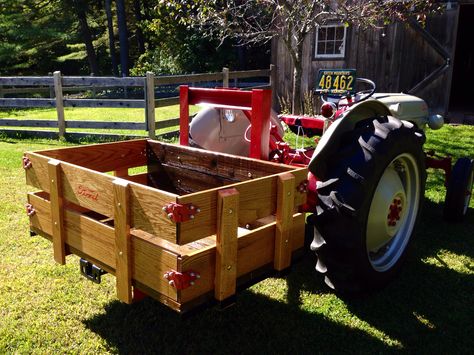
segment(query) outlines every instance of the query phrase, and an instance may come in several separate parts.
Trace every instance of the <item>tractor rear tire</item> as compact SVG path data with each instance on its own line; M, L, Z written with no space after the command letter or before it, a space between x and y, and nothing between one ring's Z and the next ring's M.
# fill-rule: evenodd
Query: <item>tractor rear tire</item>
M343 137L340 147L326 162L325 176L319 176L318 191L319 205L315 214L310 217L314 226L314 238L310 248L317 254L316 270L324 275L326 284L337 291L344 293L362 293L376 290L386 285L398 272L405 258L422 206L426 176L424 155L422 147L426 137L413 124L390 117L366 120L352 132Z
M467 213L472 193L474 178L474 160L467 158L459 158L456 162L452 170L450 179L447 187L444 208L444 217L446 221L454 223L463 221Z

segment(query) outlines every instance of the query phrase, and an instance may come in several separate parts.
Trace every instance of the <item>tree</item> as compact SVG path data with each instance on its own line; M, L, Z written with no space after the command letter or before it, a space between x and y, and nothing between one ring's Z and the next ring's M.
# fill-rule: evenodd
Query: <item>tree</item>
M159 3L166 3L171 12L175 15L175 19L186 23L190 26L199 26L210 36L218 36L222 41L228 38L236 39L240 45L246 45L267 42L277 37L283 41L291 57L294 69L292 95L292 105L294 113L300 113L302 105L301 90L302 62L303 45L306 37L320 26L333 22L343 23L348 26L377 27L396 20L406 20L408 16L415 16L420 21L424 21L426 13L434 9L434 1L418 0L365 0L353 1L331 0L194 0L187 0L163 1Z
M114 76L118 76L118 66L116 54L115 43L115 37L114 32L113 19L111 5L111 0L105 0L105 9L107 21L108 35L109 47L110 59L111 57L112 72Z
M121 72L122 76L129 76L129 49L128 40L127 19L125 5L125 0L116 0L116 4L118 23L119 32L120 50L120 54Z

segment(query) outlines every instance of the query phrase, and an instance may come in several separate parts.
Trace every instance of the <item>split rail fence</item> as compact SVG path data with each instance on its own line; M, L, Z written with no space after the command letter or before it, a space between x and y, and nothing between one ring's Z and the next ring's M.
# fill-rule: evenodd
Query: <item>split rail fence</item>
M51 138L79 138L87 136L106 136L116 138L121 136L91 133L67 132L67 128L76 129L115 129L137 131L147 131L150 138L156 138L156 130L174 127L179 125L179 118L155 121L155 108L179 104L179 96L156 99L156 87L164 85L173 85L186 84L194 86L207 82L221 82L222 87L229 87L229 82L233 80L232 86L238 87L238 79L259 78L268 78L268 84L245 88L273 88L276 82L275 77L276 69L272 64L269 69L244 71L231 71L227 68L223 68L222 72L171 76L155 76L152 72L148 72L145 77L126 77L64 76L58 71L51 76L25 77L0 77L0 108L42 108L47 107L56 108L57 120L33 119L12 119L8 118L0 119L0 126L9 128L0 129L4 134L20 133ZM140 122L84 121L66 120L64 107L111 108L144 108L144 121ZM94 92L108 88L123 88L125 94L129 88L143 88L143 99L131 99L85 98L69 97L64 93L74 91L78 92L90 90ZM48 92L50 92L50 98L4 97L5 95ZM32 131L31 128L57 128L55 131ZM10 127L30 128L30 130L10 129Z

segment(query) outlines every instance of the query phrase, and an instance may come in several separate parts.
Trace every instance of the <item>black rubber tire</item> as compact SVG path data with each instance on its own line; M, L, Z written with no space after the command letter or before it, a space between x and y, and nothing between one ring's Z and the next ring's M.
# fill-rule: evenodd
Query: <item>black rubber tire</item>
M376 188L385 170L394 159L402 154L407 154L417 163L419 182L418 205L414 224L418 220L423 200L426 175L424 154L422 148L426 136L410 123L403 122L391 117L366 120L358 128L342 137L340 148L325 163L325 176L319 176L318 192L319 204L316 213L308 218L314 226L314 238L310 248L317 254L316 270L324 275L326 284L339 292L354 294L374 291L386 285L398 272L406 256L413 232L413 227L401 255L389 269L383 272L375 270L369 259L366 241L366 231L369 211Z
M474 160L467 158L461 158L456 161L452 170L450 179L447 187L444 208L444 217L446 221L454 223L462 222L465 218L468 209L471 193L472 195L473 184L474 164ZM469 195L466 202L467 193Z

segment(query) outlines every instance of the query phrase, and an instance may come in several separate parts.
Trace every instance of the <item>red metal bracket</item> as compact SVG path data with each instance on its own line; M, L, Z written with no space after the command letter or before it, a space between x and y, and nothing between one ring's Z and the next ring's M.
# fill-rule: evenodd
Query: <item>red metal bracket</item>
M26 212L28 216L33 216L36 212L36 211L33 206L32 204L27 204L25 205L26 209Z
M163 207L163 210L167 215L169 219L176 223L183 222L190 220L195 218L195 214L199 213L200 209L192 204L186 204L170 203Z
M200 278L200 274L196 272L192 271L187 271L182 273L172 270L165 273L164 278L169 281L169 285L179 290L185 289L195 284L195 280Z
M308 189L307 190L308 184L308 180L305 180L301 182L297 187L297 191L301 193L306 193Z
M27 156L23 156L22 160L23 168L26 170L32 167L32 164L30 160Z

